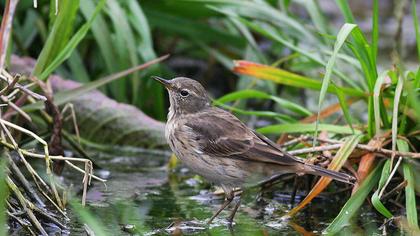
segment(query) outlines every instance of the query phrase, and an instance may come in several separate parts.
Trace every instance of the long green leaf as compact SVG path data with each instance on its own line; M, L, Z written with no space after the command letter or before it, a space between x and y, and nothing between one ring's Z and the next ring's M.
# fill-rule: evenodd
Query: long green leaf
M69 202L72 209L72 212L75 213L78 218L92 230L95 234L96 235L100 236L104 236L109 235L103 230L107 228L105 226L99 219L101 218L94 215L87 209L75 200L70 200Z
M319 5L318 1L308 0L302 0L301 3L306 9L314 24L320 33L327 34L330 32L326 17L325 16L322 12Z
M241 114L246 115L252 115L260 117L267 117L279 119L281 121L288 123L294 123L298 121L287 115L281 114L276 112L268 111L260 111L246 110L227 105L226 104L218 103L216 100L214 103L219 106L222 107L227 110Z
M39 77L51 63L60 53L67 44L72 32L75 19L79 5L79 0L64 0L60 1L58 14L54 21L47 39L41 52L38 58L32 74Z
M379 5L378 0L373 0L372 19L372 44L372 57L374 60L374 64L376 64L377 53L378 49L379 27Z
M94 14L91 17L72 37L67 43L61 51L59 51L52 62L48 64L38 77L38 79L43 80L47 78L52 72L68 58L69 58L71 54L73 51L84 37L89 30L92 23L105 4L105 0L101 0L96 7ZM36 75L38 74L33 74Z
M146 9L145 12L146 15L149 20L151 27L159 28L163 31L173 34L180 35L189 38L193 39L200 35L200 40L206 43L223 42L228 45L239 48L246 46L246 42L243 38L221 30L211 27L203 23L195 21L187 20L181 17L172 15L167 12L158 11L155 9Z
M70 69L72 77L73 78L77 81L84 83L91 81L83 61L80 54L76 49L71 55L68 60L67 63Z
M392 134L391 132L392 138L392 150L395 151L397 146L398 125L398 115L399 103L403 87L404 81L402 77L400 76L398 79L397 86L396 86L394 99L392 121L392 130L391 128ZM392 155L391 164L391 168L393 164L393 157Z
M303 107L297 104L281 98L276 96L270 95L266 93L257 90L253 90L249 89L250 90L243 90L230 93L225 95L221 97L216 100L217 103L225 103L234 101L242 99L256 98L261 99L268 99L272 100L278 104L281 108L287 109L301 115L308 116L313 115L310 111Z
M316 90L321 90L322 85L321 82L313 79L284 70L251 62L247 61L235 61L234 71L238 73L253 76L260 79L270 80L277 83L300 88L306 88ZM345 87L339 87L346 95L351 96L363 97L367 95L359 90L351 88ZM329 85L327 89L328 92L335 94L337 93L337 89L335 85Z
M113 45L117 53L118 59L119 69L126 69L138 64L139 60L137 51L136 42L133 31L128 21L128 17L126 17L126 13L121 6L120 1L114 0L108 0L107 3L107 7L106 9L113 26L114 33L120 37L113 37L114 40ZM140 82L137 78L139 73L133 73L130 77L130 86L126 86L127 81L121 80L117 81L115 86L110 87L113 95L117 98L118 101L124 102L128 102L129 100L128 94L131 94L133 98L138 96L139 82Z
M95 20L91 26L91 31L104 61L107 69L106 72L111 73L118 71L118 63L114 62L117 57L113 45L111 38L111 33L108 28L108 25L103 16L103 14L98 14ZM95 11L95 3L92 1L81 1L81 11L85 19L89 20Z
M347 0L336 0L336 2L343 15L345 19L346 23L355 23L355 20L349 5Z
M6 163L7 158L1 158L0 163L0 235L7 235L7 231L5 227L7 225L6 208L6 202L8 195L8 189L5 182L6 174L7 172Z
M336 61L337 55L339 51L343 45L345 41L349 36L353 30L356 26L357 25L351 24L347 24L346 22L340 30L337 36L337 39L334 46L334 49L333 53L326 66L326 72L323 79L318 102L318 112L316 124L318 125L320 121L320 114L325 97L327 93L327 91L330 85L331 76L332 74L334 65ZM345 117L347 121L351 128L351 118L349 117L349 113L347 112ZM343 96L339 96L341 102ZM316 129L315 136L316 136L317 131ZM347 107L344 108L347 109Z
M221 13L227 15L230 21L237 29L243 36L247 41L248 45L252 50L257 58L263 63L267 63L267 59L261 51L254 37L250 31L242 22L238 20L238 16L233 10L229 9L221 8L223 7L208 6L209 8Z
M363 182L358 189L350 198L342 208L337 216L333 221L324 231L325 234L330 235L334 235L338 234L346 227L351 226L351 219L355 216L357 212L364 202L370 192L377 183L380 177L383 164L384 163L380 163L375 168Z
M409 103L411 108L415 111L414 114L417 119L417 122L420 123L420 106L417 105L420 103L419 95L420 81L420 67L419 67L415 75L414 81L409 81L407 84L408 99L408 103Z
M129 11L128 18L132 28L140 38L136 42L140 41L137 46L137 51L140 55L143 61L147 61L157 57L154 50L151 30L149 26L149 23L138 1L127 1ZM140 90L138 93L134 94L132 99L134 104L138 106L145 112L152 115L156 118L162 119L166 116L165 106L164 87L151 80L141 80L139 84ZM160 69L157 65L155 71L153 66L149 73L161 74ZM150 97L154 97L153 103L148 102Z
M352 119L352 115L351 117L349 106L346 99L345 94L340 88L337 88L337 97L344 116L347 122L347 123L352 130L353 128Z
M326 66L326 62L320 57L322 56L317 53L311 52L306 49L298 47L279 33L278 33L274 27L268 26L263 27L257 24L242 18L238 19L254 31L274 41L279 43L304 56L312 60L317 64L321 66ZM335 74L348 84L353 88L358 89L359 87L355 82L346 75L335 69L333 69L333 73Z
M72 100L72 99L82 95L85 93L104 85L122 77L126 76L135 71L142 70L169 57L166 55L153 60L146 63L124 71L119 72L97 80L87 83L75 89L57 92L54 96L54 103L57 105L61 105ZM22 110L26 111L26 112L38 110L44 108L44 102L37 102L32 104L28 105L22 107Z
M292 133L311 133L315 132L316 126L315 124L305 124L297 123L295 124L285 124L271 125L260 128L257 131L264 134L271 134ZM326 124L319 124L318 129L319 130L324 131L324 130L329 132L343 134L353 134L353 132L351 128L350 127L334 125ZM355 130L356 135L361 133L359 130Z
M235 7L235 12L244 17L248 17L269 22L275 25L280 28L284 28L288 29L291 34L297 37L305 37L306 40L311 41L318 41L314 34L304 27L300 22L293 18L288 16L283 12L279 11L268 4L262 1L255 2L253 1L231 0L228 1L224 0L184 0L184 1L205 3L217 6L223 6L227 8Z
M387 218L391 218L392 217L392 213L384 206L380 199L379 195L381 190L385 184L389 177L391 172L390 167L391 161L388 159L385 163L382 169L382 172L381 177L379 181L378 188L374 193L371 198L373 206L374 206L376 210L380 212L381 214Z
M390 71L384 71L379 75L374 87L373 100L374 119L375 123L375 131L377 135L379 135L381 130L381 119L380 112L381 106L380 108L381 92L381 88L383 83L389 72Z
M418 61L420 62L420 29L419 22L417 14L416 7L417 1L413 0L411 9L413 20L415 31L416 45Z
M403 168L404 178L407 182L405 189L405 193L406 213L408 222L408 226L413 230L419 230L417 209L415 189L415 181L419 181L414 178L413 170L410 162L404 161L403 164ZM408 143L404 140L398 139L397 143L399 151L405 152L409 152L409 147Z

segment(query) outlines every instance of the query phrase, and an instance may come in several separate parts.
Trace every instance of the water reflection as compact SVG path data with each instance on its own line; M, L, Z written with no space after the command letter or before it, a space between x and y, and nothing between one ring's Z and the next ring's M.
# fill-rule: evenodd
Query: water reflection
M210 185L196 177L185 169L180 169L170 174L165 169L160 167L165 161L164 157L149 156L147 157L136 157L100 158L98 164L111 172L106 189L101 185L96 184L89 190L88 203L93 214L97 216L107 228L106 232L112 235L131 235L135 234L144 235L179 235L183 234L192 235L277 235L281 234L294 235L318 235L338 213L344 202L340 196L332 195L317 199L296 217L291 220L285 220L281 218L290 207L290 191L286 191L287 186L281 184L262 196L258 198L257 189L245 191L243 198L243 203L235 219L235 224L230 228L225 218L230 211L223 212L210 226L204 224L223 201L223 196L214 195L210 190ZM370 228L370 232L377 231L377 223L372 213L365 213L364 229ZM75 232L83 230L80 223L75 225ZM297 197L304 196L304 192L298 192ZM355 228L351 228L351 233L356 233Z

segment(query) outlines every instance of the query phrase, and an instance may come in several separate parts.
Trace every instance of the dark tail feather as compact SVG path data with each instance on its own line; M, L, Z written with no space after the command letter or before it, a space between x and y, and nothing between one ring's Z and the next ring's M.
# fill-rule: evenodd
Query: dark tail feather
M347 174L335 171L329 170L319 166L309 164L305 164L306 167L309 167L307 171L310 174L321 176L329 177L334 179L338 181L350 184L354 184L355 180L356 180L354 177Z

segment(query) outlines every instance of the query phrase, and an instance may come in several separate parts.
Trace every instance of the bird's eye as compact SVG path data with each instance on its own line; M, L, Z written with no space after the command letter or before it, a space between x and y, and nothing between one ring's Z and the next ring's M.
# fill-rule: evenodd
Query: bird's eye
M182 95L180 96L187 97L189 94L190 93L186 90L181 90L180 94Z

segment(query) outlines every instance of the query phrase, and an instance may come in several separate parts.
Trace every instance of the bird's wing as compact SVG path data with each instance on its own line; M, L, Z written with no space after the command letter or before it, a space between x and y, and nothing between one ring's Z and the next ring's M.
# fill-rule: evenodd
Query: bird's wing
M264 136L257 133L248 128L238 119L230 113L220 109L215 109L204 114L197 114L197 118L185 123L185 124L195 136L195 140L203 153L210 156L221 157L235 158L235 159L259 162L263 162L284 165L293 165L301 161L290 155L286 154L274 143Z
M242 154L248 151L252 147L254 146L253 137L248 131L247 127L231 114L225 111L217 109L205 112L204 114L195 114L198 116L184 124L189 128L190 128L195 137L195 141L198 142L200 148L203 153L213 156L218 156L225 157ZM215 112L217 111L223 111L221 112Z

